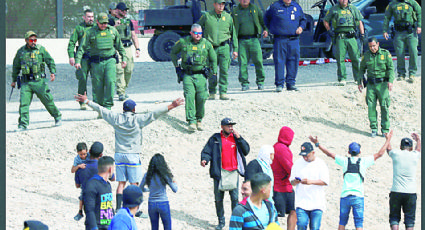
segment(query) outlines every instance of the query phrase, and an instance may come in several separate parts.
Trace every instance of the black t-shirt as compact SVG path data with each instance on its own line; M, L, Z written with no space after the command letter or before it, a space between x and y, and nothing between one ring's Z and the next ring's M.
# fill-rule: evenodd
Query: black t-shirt
M113 196L111 186L109 182L105 180L97 174L86 183L85 189L83 195L84 206L86 214L86 219L85 224L90 230L98 225L98 228L105 227L109 226L114 215L114 210L112 206Z

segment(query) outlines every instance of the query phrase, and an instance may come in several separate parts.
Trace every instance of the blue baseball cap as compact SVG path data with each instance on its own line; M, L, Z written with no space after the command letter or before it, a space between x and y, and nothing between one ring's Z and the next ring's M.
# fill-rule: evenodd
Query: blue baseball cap
M306 142L302 144L301 147L301 151L299 155L303 156L307 156L308 154L314 150L313 146L310 142Z
M131 208L140 205L143 201L143 193L142 189L138 186L134 185L130 185L124 189L123 192L123 207Z
M135 108L136 104L135 101L131 100L133 99L130 99L126 100L123 104L123 110L126 111L131 111Z
M28 220L24 222L24 229L35 230L47 230L49 229L48 226L39 221L33 220Z
M359 154L360 152L360 148L361 148L360 144L356 143L357 142L352 142L349 146L349 153L354 156Z

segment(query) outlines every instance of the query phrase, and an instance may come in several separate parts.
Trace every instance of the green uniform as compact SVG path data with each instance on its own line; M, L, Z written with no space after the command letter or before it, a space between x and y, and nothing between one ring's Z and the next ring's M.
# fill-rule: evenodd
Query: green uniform
M213 9L212 11L207 12L199 19L198 24L202 25L204 38L206 38L212 44L217 55L217 64L220 68L219 75L219 82L218 80L220 94L226 94L228 85L228 70L231 62L229 42L232 42L234 52L238 52L238 44L236 31L234 27L233 20L230 14L223 11L221 15L217 15ZM209 94L216 94L216 90L217 82L209 81Z
M89 50L87 50L83 55L83 57L81 61L81 68L76 70L76 78L78 81L78 94L82 94L83 95L87 90L87 80L88 74L90 70L89 55ZM82 39L85 32L87 30L92 27L93 27L93 24L89 25L88 25L84 22L83 22L78 25L77 25L72 34L69 41L68 46L68 54L69 58L75 58L74 48L76 47L77 41L79 46L82 44ZM78 47L77 45L77 49L78 51ZM82 104L82 102L79 103Z
M183 87L185 99L186 119L190 124L200 122L204 116L205 110L205 102L208 97L206 78L202 73L199 73L203 68L209 66L215 75L217 72L217 56L211 43L204 38L203 38L197 43L194 42L191 36L186 36L188 37L182 38L177 42L176 42L171 51L171 58L174 66L178 67L178 54L181 53L182 61L181 65L185 72L183 80Z
M123 69L121 65L122 59L120 59L120 63L116 64L117 72L116 74L117 78L116 85L117 89L117 94L124 96L129 83L131 79L134 66L133 50L132 43L131 38L132 40L132 30L134 30L131 24L131 20L127 18L119 19L115 17L111 17L113 18L109 20L111 25L112 20L114 22L113 25L115 25L115 21L120 21L120 25L115 27L120 35L121 40L124 46L127 59L127 66Z
M357 42L355 36L353 36L359 24L363 17L359 10L354 6L349 3L347 7L343 7L339 4L336 4L328 11L324 19L327 22L331 24L335 33L334 42L334 54L337 61L337 66L338 68L337 73L338 77L338 81L345 81L347 77L346 75L345 58L347 51L352 63L353 75L353 79L355 80L358 74L360 61L359 60L360 55Z
M95 26L87 30L83 38L82 44L78 50L76 60L75 59L76 64L81 63L81 59L86 50L90 48L90 60L91 64L93 101L102 106L108 108L113 107L113 100L116 78L116 62L115 57L117 50L121 56L126 61L125 51L117 30L113 27L108 25L105 30L100 30L98 26Z
M392 57L389 51L381 48L374 54L369 51L365 52L365 53L361 60L359 75L357 79L358 86L362 84L362 77L367 69L367 85L366 100L368 107L368 115L370 123L370 127L372 131L377 131L378 127L377 122L377 113L376 109L377 103L378 100L381 108L381 127L382 133L388 133L390 125L389 118L389 112L390 100L388 87L388 83L393 83L394 79L394 69Z
M413 0L394 0L386 7L384 22L383 27L384 25L383 31L387 33L389 32L389 23L394 16L394 25L395 29L394 46L397 58L397 70L398 76L403 78L406 76L405 61L405 46L406 44L409 52L409 76L413 76L417 73L418 41L418 37L416 32L416 28L421 26L421 8L417 2Z
M56 70L55 64L53 59L44 47L40 45L36 45L34 48L28 48L26 44L18 50L13 61L12 81L16 83L19 72L21 72L22 76L21 81L20 104L19 111L20 116L19 119L19 127L26 128L29 124L29 109L34 93L35 93L52 117L54 117L56 121L61 120L61 113L55 105L46 80L45 66L47 65L50 71L50 73L55 74Z
M250 3L248 7L244 8L240 5L233 9L232 15L234 22L235 30L238 37L238 42L239 50L238 48L239 74L239 81L242 86L248 86L249 84L247 67L249 59L251 59L256 69L256 84L259 86L264 85L265 75L263 68L263 59L261 46L258 37L262 35L263 30L267 30L264 23L263 14L257 6Z

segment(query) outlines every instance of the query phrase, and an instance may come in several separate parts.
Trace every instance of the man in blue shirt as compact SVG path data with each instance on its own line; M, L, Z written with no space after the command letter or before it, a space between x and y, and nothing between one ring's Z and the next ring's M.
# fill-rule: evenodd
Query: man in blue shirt
M287 90L292 91L299 91L295 86L295 79L297 74L300 55L299 37L305 28L306 26L306 19L300 5L290 0L275 1L267 10L264 17L265 24L271 34L274 34L274 45L273 58L275 66L275 78L276 92L282 92L285 81ZM287 74L285 78L285 66Z
M131 185L123 190L123 208L119 209L119 210L112 220L108 230L137 230L136 222L135 221L134 216L138 210L139 207L143 201L143 192L141 188L135 185Z

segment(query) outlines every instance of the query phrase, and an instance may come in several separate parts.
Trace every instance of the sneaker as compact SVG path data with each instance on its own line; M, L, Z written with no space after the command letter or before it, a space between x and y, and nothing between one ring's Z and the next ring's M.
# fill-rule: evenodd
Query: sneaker
M415 79L415 77L416 76L412 75L406 80L408 83L414 83Z
M249 86L242 86L242 91L246 91L250 89Z
M258 85L258 90L264 90L264 85Z
M377 131L372 131L371 134L372 139L373 138L377 136Z
M229 100L230 98L226 95L228 94L222 93L224 94L220 94L220 100Z
M18 129L17 130L18 132L27 130L27 127L20 125L18 125Z
M145 214L141 211L137 211L135 215L136 217L143 218L148 218L149 216Z
M80 104L80 110L87 110L87 105L85 103L81 103L83 104Z
M215 94L210 94L208 98L208 100L215 100Z
M277 86L276 88L276 92L282 92L283 91L283 87L281 86Z
M346 85L346 81L344 80L339 81L336 85L337 86L345 86Z
M203 127L201 121L199 121L196 123L197 129L197 130L202 131L203 131Z
M55 126L61 126L62 125L62 121L60 117L59 119L55 119Z
M84 217L82 213L78 213L74 218L74 220L78 221Z
M397 81L403 81L405 77L405 76L404 76L401 75L397 77Z
M191 125L190 123L188 127L189 131L195 131L197 128L195 123L191 123Z
M294 86L291 86L287 87L287 90L290 91L299 91L298 88L297 88Z
M124 94L120 94L119 97L118 101L119 100L120 101L124 101L126 98Z

